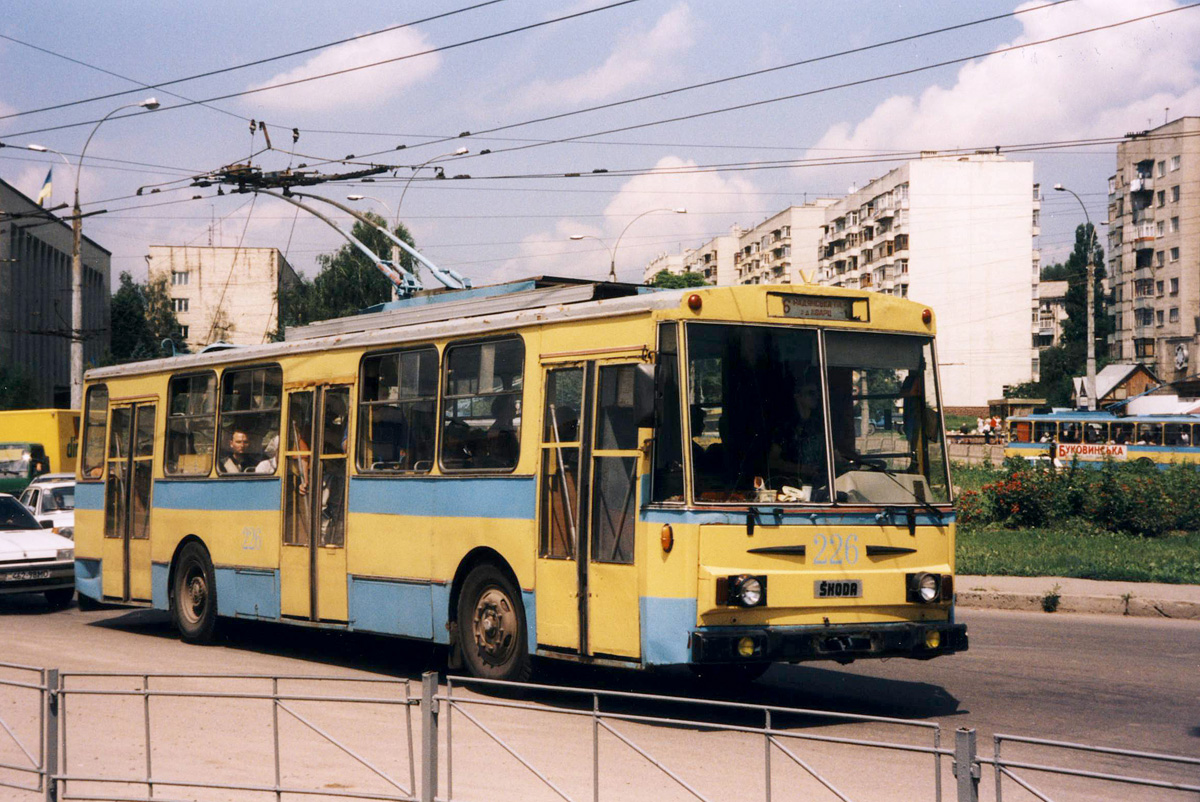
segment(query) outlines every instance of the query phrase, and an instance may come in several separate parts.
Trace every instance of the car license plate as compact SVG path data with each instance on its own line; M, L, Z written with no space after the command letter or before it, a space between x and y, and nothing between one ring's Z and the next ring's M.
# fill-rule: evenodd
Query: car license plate
M5 581L24 581L50 578L51 573L49 569L43 570L17 571L4 574L0 574L0 580Z
M818 580L814 582L814 598L862 598L862 581L857 579L852 580Z

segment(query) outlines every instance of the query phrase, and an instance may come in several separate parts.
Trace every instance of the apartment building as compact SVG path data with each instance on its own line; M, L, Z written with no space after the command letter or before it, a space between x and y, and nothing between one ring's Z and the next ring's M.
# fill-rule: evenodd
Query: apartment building
M1037 287L1041 262L1033 242L1039 233L1040 193L1030 162L1012 162L988 151L964 156L940 156L933 152L893 170L825 209L826 221L820 243L818 278L822 284L859 288L901 296L929 305L937 317L943 400L948 408L980 409L1002 394L1004 386L1030 381L1038 374L1036 339L1040 335Z
M72 269L73 235L71 225L58 221L35 201L0 179L0 365L21 367L33 383L39 407L70 407L70 349L72 322ZM82 335L85 369L99 364L110 343L110 252L86 236L80 241L83 270L83 318Z
M1116 332L1109 339L1109 355L1116 360L1146 364L1165 381L1178 380L1197 373L1200 323L1200 190L1200 117L1184 117L1147 131L1130 134L1117 147L1116 173L1109 179L1108 277Z
M812 202L791 206L741 234L733 263L733 278L728 283L751 284L771 283L778 284L794 284L815 279L818 271L818 251L826 218L826 210L839 202L835 199L821 198Z
M675 254L663 253L658 254L648 263L643 272L643 284L649 284L657 274L664 270L677 275L685 272L683 261L694 253L696 249L688 249L680 253Z
M256 344L270 341L278 326L278 299L281 290L298 282L297 274L277 249L200 246L150 246L149 273L167 273L174 312L181 325L183 338L191 350L197 350L211 343L220 341L240 345Z
M1038 312L1036 324L1036 337L1035 344L1039 351L1061 344L1064 323L1068 317L1065 304L1068 282L1063 279L1053 281L1042 281L1038 284L1037 301Z

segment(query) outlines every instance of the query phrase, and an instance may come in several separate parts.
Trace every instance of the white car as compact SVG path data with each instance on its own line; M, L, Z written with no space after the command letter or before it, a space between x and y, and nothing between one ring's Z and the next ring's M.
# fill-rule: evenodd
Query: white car
M9 494L0 494L0 595L20 593L43 593L52 607L59 609L69 606L74 595L74 542L42 527L19 501Z
M53 532L73 539L75 478L70 474L47 474L36 479L21 493L20 502L32 512L39 524L45 526L48 522Z

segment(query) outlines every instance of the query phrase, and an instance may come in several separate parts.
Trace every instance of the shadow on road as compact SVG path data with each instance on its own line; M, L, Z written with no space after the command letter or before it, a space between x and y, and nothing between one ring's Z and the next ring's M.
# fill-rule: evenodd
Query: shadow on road
M773 666L758 682L719 686L696 678L689 670L679 668L644 672L537 660L533 682L543 685L678 697L680 701L625 700L609 697L603 703L604 711L690 719L721 725L761 726L762 713L688 703L689 698L794 708L815 711L921 720L964 714L958 699L937 684L864 675L844 667L823 667L816 664ZM445 647L377 635L300 627L288 624L221 619L217 645L310 663L364 671L391 677L418 680L424 671L438 671L444 681L447 674ZM114 610L89 625L173 640L178 637L167 612L139 609L121 612ZM537 703L590 710L592 697L540 688L511 690L471 686L473 692ZM816 726L837 722L836 716L809 715L776 717L773 723L781 727Z

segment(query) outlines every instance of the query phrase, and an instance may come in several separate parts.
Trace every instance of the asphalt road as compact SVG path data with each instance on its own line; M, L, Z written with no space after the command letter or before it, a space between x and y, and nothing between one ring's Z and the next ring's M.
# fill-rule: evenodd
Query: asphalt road
M952 746L955 728L976 728L980 754L991 755L993 734L998 732L1113 747L1200 757L1200 622L970 610L960 612L970 629L970 652L928 662L903 660L863 661L847 666L816 664L774 667L756 684L740 689L708 689L685 672L637 673L545 664L536 679L544 683L680 696L693 696L941 723L945 746ZM39 598L0 599L0 661L55 667L68 671L229 672L418 678L422 671L441 666L442 655L430 648L385 638L231 621L218 646L196 647L180 643L164 614L148 610L47 611ZM1197 782L1200 772L1152 764L1132 764L1044 750L1026 755L1037 762ZM777 717L775 727L861 738L900 740L893 729L872 722L845 724L826 717ZM1163 791L1138 795L1111 784L1084 788L1082 781L1048 781L1039 788L1068 789L1068 798L1157 799L1192 798ZM716 724L758 724L737 713L717 714L694 707L660 703L623 707L618 703L615 710L637 714L702 716ZM874 761L875 777L865 784L885 798L907 798L886 793L889 771L910 772L889 754ZM529 748L563 749L552 727L520 727ZM590 764L589 730L580 730L578 783L586 785ZM559 693L525 693L523 701L562 704ZM827 758L843 772L858 759L830 754ZM645 731L639 736L671 747L673 736ZM742 748L722 742L717 751L726 760ZM1004 800L1026 798L1015 785L1007 785ZM947 799L953 799L953 778L943 771ZM990 770L983 783L983 798L992 798ZM467 725L457 725L454 736L465 743ZM743 760L761 760L761 746ZM695 755L697 768L704 768L704 757ZM459 779L456 790L468 786L471 781Z

